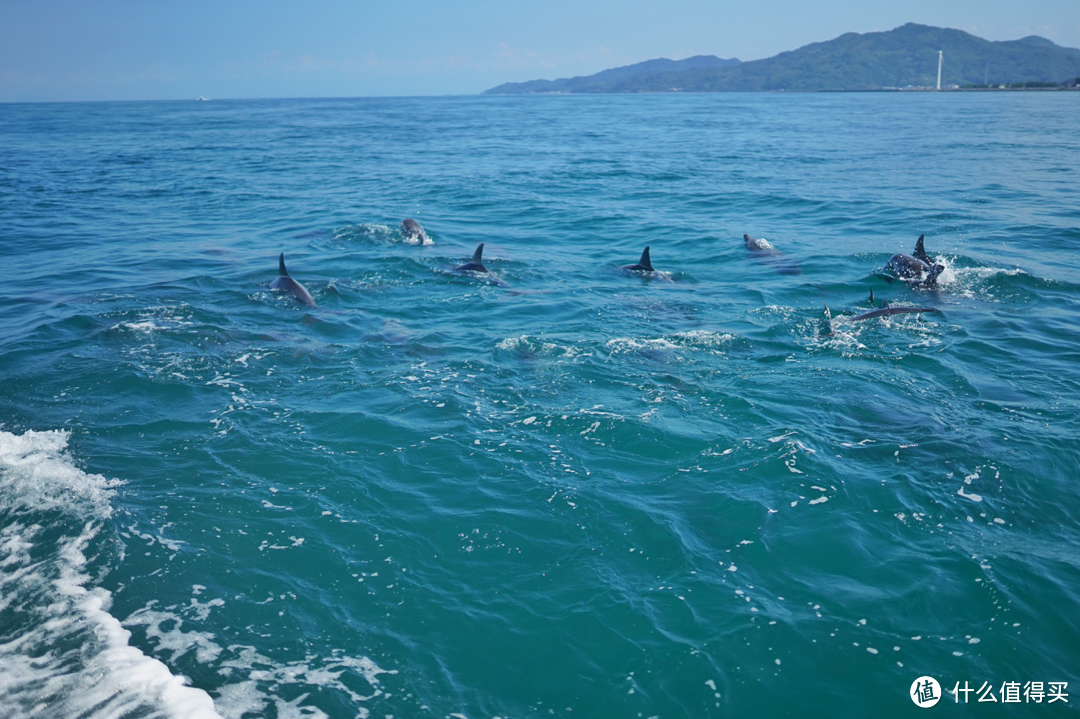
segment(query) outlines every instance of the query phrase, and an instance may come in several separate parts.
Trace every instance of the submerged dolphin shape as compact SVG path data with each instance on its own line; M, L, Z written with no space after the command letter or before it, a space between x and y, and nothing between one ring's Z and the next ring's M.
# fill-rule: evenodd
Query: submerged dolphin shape
M774 264L778 267L778 271L783 274L801 274L801 270L796 262L787 258L780 252L767 240L763 238L753 238L744 233L743 237L746 248L752 252L759 261L763 263Z
M895 276L913 287L921 286L934 287L938 277L944 269L944 265L937 263L924 251L924 235L919 235L913 255L899 253L892 256L886 265L886 269Z
M279 255L279 275L270 285L271 290L278 290L287 292L291 294L299 301L308 306L315 306L315 302L312 296L304 286L289 275L285 265L283 253Z
M415 242L421 245L428 244L432 244L430 239L418 221L408 218L401 223L400 230L406 240Z
M482 256L484 243L480 243L469 261L454 268L455 270L460 272L465 271L487 273L490 271L482 264Z

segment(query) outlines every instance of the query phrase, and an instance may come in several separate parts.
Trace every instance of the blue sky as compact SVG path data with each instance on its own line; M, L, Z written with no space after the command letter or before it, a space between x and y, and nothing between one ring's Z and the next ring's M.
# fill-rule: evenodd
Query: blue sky
M886 31L908 22L962 29L989 40L1011 40L1035 33L1068 47L1080 47L1080 0L1030 0L1010 3L981 0L911 0L868 3L863 0L738 0L544 0L479 0L455 3L426 0L261 0L0 0L0 102L151 99L366 96L475 94L503 82L575 76L658 57L680 59L701 53L752 61L849 32Z

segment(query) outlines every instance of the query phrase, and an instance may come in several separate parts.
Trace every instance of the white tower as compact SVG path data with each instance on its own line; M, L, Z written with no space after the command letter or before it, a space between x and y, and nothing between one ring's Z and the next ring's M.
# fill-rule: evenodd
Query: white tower
M941 89L941 73L942 65L943 51L939 50L939 61L937 75L937 84L936 89L939 90Z

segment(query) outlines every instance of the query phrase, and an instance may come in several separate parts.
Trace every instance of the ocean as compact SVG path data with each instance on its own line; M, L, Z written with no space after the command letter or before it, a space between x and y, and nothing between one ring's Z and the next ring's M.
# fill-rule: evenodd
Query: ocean
M908 717L929 703L980 716L1076 716L1080 697L1080 93L1040 92L465 97L0 105L0 687L0 715L13 719L185 718ZM893 253L912 253L918 236L943 269L936 287L909 286L883 272ZM316 306L270 289L281 254ZM937 310L853 321L880 303ZM488 275L455 272L482 242ZM400 231L403 218L418 219L431 239L421 246ZM656 273L624 272L648 246ZM742 234L769 241L773 252L749 252Z

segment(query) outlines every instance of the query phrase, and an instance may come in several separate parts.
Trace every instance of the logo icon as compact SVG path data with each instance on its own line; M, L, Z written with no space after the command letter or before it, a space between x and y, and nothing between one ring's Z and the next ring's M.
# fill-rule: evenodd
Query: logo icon
M937 704L941 697L941 691L939 683L932 677L926 676L922 676L915 680L911 686L910 695L914 703L921 708L927 708L932 707Z

